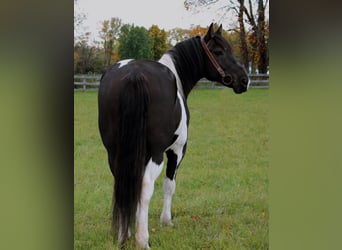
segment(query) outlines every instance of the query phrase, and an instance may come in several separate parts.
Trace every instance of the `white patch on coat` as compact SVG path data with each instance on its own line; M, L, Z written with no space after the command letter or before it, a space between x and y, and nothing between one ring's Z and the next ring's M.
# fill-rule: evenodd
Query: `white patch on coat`
M176 80L177 88L183 98L184 98L184 94L182 84L180 80L179 76L176 69L171 57L169 54L165 53L160 59L158 62L164 65L170 69L173 73L175 76Z
M120 64L119 65L118 69L119 68L120 68L126 65L131 61L134 59L124 59L126 60L122 60L116 63Z
M178 135L177 139L176 140L172 145L167 148L167 150L172 150L177 156L177 166L178 166L183 157L183 148L187 141L188 132L187 121L187 116L184 101L179 92L178 93L177 95L181 106L181 119L179 124L178 127L174 133L174 134Z
M137 210L136 217L137 227L135 236L138 244L140 248L145 249L150 249L148 242L149 237L148 226L148 215L149 203L154 191L154 184L156 180L160 174L163 168L163 161L159 164L153 162L151 157L146 167L143 179L141 195L139 204Z

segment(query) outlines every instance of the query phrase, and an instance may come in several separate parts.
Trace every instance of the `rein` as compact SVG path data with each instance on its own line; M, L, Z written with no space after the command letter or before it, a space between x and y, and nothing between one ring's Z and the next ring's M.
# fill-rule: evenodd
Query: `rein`
M209 59L220 75L221 75L222 79L222 83L227 86L229 86L232 82L233 79L231 75L230 74L226 74L219 64L218 63L213 55L210 51L205 41L204 42L204 38L202 35L201 39L201 43L204 50Z

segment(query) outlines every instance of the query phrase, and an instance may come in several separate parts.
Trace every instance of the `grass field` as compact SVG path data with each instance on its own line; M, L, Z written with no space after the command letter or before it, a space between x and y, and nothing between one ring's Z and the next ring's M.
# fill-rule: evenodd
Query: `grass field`
M154 249L268 249L268 219L269 215L268 204L269 129L268 118L269 104L268 99L269 89L252 89L241 95L236 95L229 89L194 89L187 100L191 116L187 152L178 172L176 192L174 196L172 210L174 227L159 226L159 218L163 203L162 182L165 175L163 170L155 185L155 191L150 204L149 219L150 245ZM74 249L116 249L110 233L110 215L113 181L107 162L107 157L99 135L97 123L97 92L75 92L74 97ZM129 249L135 249L133 239L129 244Z

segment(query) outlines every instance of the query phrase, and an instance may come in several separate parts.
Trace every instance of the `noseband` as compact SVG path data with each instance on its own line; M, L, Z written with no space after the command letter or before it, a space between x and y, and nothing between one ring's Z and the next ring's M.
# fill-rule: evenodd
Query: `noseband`
M209 59L220 75L221 75L222 79L222 83L227 86L228 86L232 83L233 79L231 75L230 74L226 74L219 64L218 63L213 55L210 51L205 41L204 42L204 38L202 35L201 39L201 43L203 48Z

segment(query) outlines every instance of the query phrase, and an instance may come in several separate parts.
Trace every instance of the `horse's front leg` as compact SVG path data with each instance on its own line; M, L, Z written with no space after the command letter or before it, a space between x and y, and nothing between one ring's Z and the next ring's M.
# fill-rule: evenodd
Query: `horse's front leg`
M137 209L136 218L137 228L135 236L138 246L143 249L150 249L148 241L149 237L148 226L148 215L149 203L153 194L155 181L160 174L163 167L163 162L159 163L155 163L151 158L146 167L143 179L141 195L140 202Z
M168 160L167 166L166 177L163 182L164 201L163 208L160 218L160 220L161 224L165 224L173 227L171 212L172 198L175 191L176 185L175 178L176 176L176 172L178 168L180 163L184 156L186 148L186 143L184 146L177 148L170 149L166 152Z
M163 182L164 202L163 209L160 218L160 223L163 224L171 226L173 226L171 212L172 197L175 191L176 184L174 179L172 180L167 177L166 177Z

